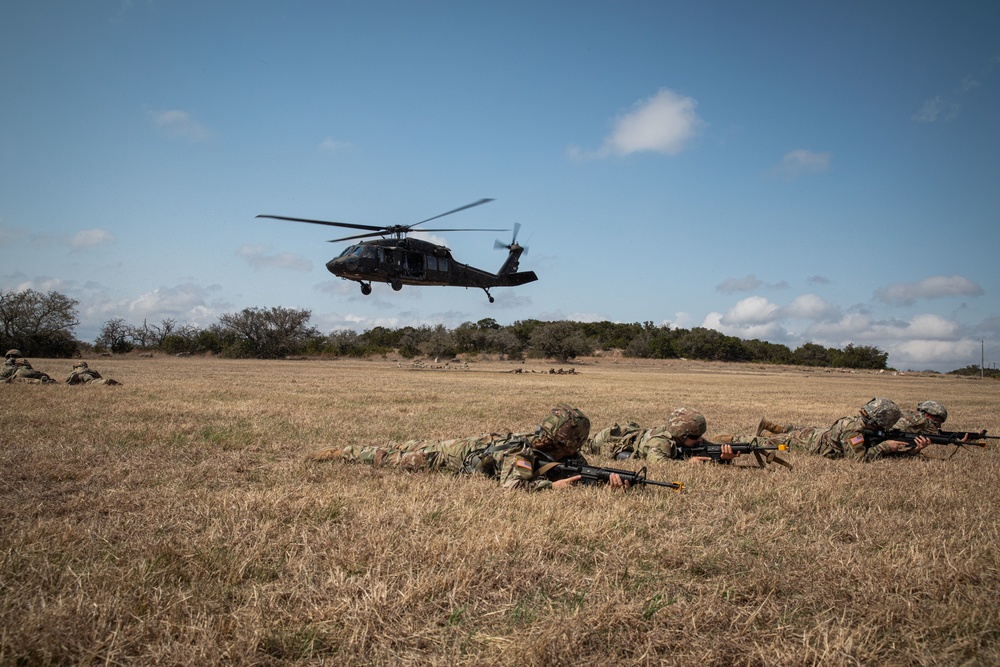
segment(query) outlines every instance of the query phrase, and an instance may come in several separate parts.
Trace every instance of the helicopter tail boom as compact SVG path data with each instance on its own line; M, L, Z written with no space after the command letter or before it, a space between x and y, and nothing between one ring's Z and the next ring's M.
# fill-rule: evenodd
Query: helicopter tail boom
M517 286L538 280L537 275L532 271L512 273L500 276L503 281L503 286Z

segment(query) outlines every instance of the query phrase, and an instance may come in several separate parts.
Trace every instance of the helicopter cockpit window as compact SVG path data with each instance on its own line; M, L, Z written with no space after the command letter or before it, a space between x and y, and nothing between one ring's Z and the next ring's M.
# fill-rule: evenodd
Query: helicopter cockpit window
M363 251L360 257L367 258L377 258L377 252L375 247L369 246L363 246Z
M448 260L445 258L440 258L437 260L438 266L438 270L442 272L448 272Z
M426 269L429 271L438 271L437 263L437 259L432 255L428 255L426 258Z
M350 255L356 248L356 246L349 246L343 250L339 256L340 257L342 257Z
M352 254L358 257L361 257L363 252L365 248L365 246L357 246Z

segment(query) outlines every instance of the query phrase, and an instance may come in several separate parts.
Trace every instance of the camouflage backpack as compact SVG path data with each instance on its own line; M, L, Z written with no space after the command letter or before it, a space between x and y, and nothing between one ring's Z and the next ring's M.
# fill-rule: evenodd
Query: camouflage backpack
M635 452L639 441L644 432L641 426L635 422L629 421L623 426L617 423L612 426L601 431L596 435L589 445L590 453L601 453L612 458L627 458L631 454Z
M498 434L490 434L488 445L471 451L465 458L459 473L464 474L471 474L478 473L493 477L499 475L497 458L502 458L503 454L509 451L531 448L531 441L527 438L528 434L508 434L504 435Z

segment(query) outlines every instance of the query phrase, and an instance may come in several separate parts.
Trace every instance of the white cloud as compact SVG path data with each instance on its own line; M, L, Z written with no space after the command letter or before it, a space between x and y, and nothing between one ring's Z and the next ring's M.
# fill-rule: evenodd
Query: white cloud
M794 178L805 174L822 172L828 170L831 160L831 153L819 153L803 149L795 149L785 154L779 164L774 168L774 172L789 178Z
M923 105L912 117L913 122L926 123L932 123L940 120L946 122L954 119L957 114L960 107L956 103L946 100L939 96L926 100Z
M13 288L13 291L19 293L30 289L39 292L59 291L64 293L68 291L69 283L59 278L42 276L34 279L22 281Z
M671 329L684 328L688 328L688 325L692 320L691 314L683 311L679 311L674 314L674 318L672 320L668 319L661 322L661 326L665 326Z
M236 251L236 256L244 259L255 269L288 269L303 272L308 272L312 270L312 262L300 254L287 252L275 253L270 253L270 246L243 244Z
M760 296L753 296L741 300L734 306L720 319L720 323L729 326L738 326L755 325L774 321L781 310L779 306Z
M877 289L874 295L876 299L890 304L907 305L913 304L917 299L932 299L953 296L981 296L984 292L978 285L961 276L935 276L916 282L898 283Z
M813 294L804 294L794 298L789 305L782 309L782 316L795 319L812 320L826 320L838 318L841 310L817 295Z
M965 92L970 91L981 86L981 82L972 76L966 76L962 81L960 85L960 91Z
M700 326L704 328L712 329L724 334L747 340L787 341L788 334L777 320L768 320L768 308L763 304L745 304L741 310L739 304L724 315L717 312L712 312L707 315Z
M952 341L926 340L916 340L906 341L889 346L890 359L893 366L904 369L911 368L919 371L932 366L945 367L950 369L963 367L972 363L978 363L980 354L980 342L976 340L963 339Z
M97 228L96 229L84 230L77 233L69 239L69 244L75 248L84 248L113 243L115 240L114 234L106 230Z
M776 283L770 284L765 283L757 278L753 273L742 278L728 278L716 286L716 291L723 293L748 292L763 287L770 289L787 289L789 286L786 281L780 281Z
M186 283L173 287L162 287L140 295L129 302L127 308L130 313L142 317L147 317L152 315L163 316L180 315L185 314L194 309L204 306L207 298L206 289L193 283Z
M700 326L746 340L757 339L786 344L793 348L809 341L826 347L843 348L846 344L871 345L889 353L889 364L901 368L949 370L972 363L978 363L973 353L978 351L978 344L959 322L933 313L923 313L908 319L877 319L863 308L855 307L846 312L815 294L803 294L793 299L787 306L781 307L760 296L752 296L739 301L723 314L715 311L708 314ZM807 329L796 333L785 328L790 320L808 321Z
M801 338L806 342L813 341L828 345L841 345L841 341L866 340L872 337L874 322L870 314L859 312L850 312L835 320L815 322L807 327Z
M757 279L755 275L751 274L739 279L735 278L728 278L716 286L716 291L724 293L728 293L752 291L763 285L763 281Z
M946 340L955 341L961 334L961 327L957 323L933 314L921 314L914 317L904 329L897 329L893 332L899 337L911 339L934 340Z
M673 155L680 153L705 124L695 113L697 102L693 98L680 95L670 89L661 89L657 94L648 99L635 103L629 112L619 116L615 121L612 132L605 140L595 156L603 158L613 155L625 155L645 151ZM583 157L585 152L575 147L570 147L569 154L573 157Z
M212 133L203 125L194 119L188 112L181 110L153 110L148 112L153 124L171 136L181 137L194 141L202 141L208 139Z

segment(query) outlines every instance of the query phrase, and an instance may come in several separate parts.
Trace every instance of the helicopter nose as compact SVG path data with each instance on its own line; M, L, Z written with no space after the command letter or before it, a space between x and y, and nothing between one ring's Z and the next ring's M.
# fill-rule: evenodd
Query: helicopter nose
M326 263L327 270L336 275L346 271L352 272L358 269L358 259L352 256L350 257L340 257L332 259Z

